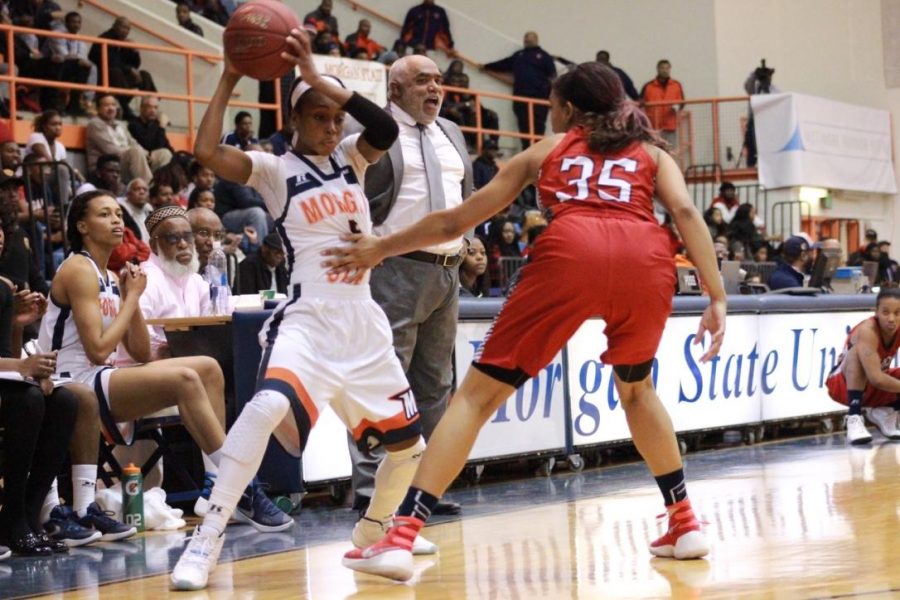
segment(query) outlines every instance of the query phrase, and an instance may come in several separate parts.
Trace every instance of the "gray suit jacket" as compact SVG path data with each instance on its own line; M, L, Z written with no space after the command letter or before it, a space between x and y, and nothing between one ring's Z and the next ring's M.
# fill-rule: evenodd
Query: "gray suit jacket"
M398 194L403 174L404 164L399 138L377 163L370 165L365 174L364 190L370 205L370 211L373 224L379 225L384 222L394 205ZM460 154L464 165L464 177L461 183L463 200L467 198L473 193L473 170L464 136L456 124L439 116L436 122Z

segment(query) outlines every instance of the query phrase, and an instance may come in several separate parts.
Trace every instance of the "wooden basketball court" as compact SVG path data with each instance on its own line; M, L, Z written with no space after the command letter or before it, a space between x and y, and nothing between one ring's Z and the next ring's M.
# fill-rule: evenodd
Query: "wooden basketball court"
M689 493L713 543L709 559L681 562L650 557L646 545L659 531L655 515L662 510L661 499L644 466L637 464L468 488L451 494L464 505L464 517L427 527L425 535L441 547L439 556L417 558L418 570L412 583L399 584L349 571L340 565L354 517L349 509L304 509L291 533L260 534L245 526L230 526L222 560L206 591L193 593L170 592L167 572L178 558L185 532L148 532L135 541L77 549L69 556L46 560L12 559L0 564L0 597L15 597L67 589L66 598L302 598L331 600L341 598L455 599L464 598L833 598L900 598L900 446L877 437L871 448L848 448L841 433L688 455Z

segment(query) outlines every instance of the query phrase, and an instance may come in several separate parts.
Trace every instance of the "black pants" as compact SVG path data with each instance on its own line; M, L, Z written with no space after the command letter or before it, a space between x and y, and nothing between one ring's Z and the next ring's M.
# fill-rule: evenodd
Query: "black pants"
M60 470L67 454L77 412L77 399L73 393L63 388L56 388L49 397L45 397L37 386L19 382L0 380L0 426L4 428L2 449L3 453L4 498L3 507L0 511L0 538L19 537L31 531L42 532L39 513L52 482Z
M529 103L513 102L513 108L518 124L518 131L525 134L529 133ZM545 134L546 121L549 110L549 106L533 104L534 124L534 133L541 136ZM531 140L522 137L521 142L523 150L530 147Z
M129 69L113 68L109 68L109 83L111 87L126 88L135 88L144 91L157 91L154 81L151 74L145 70L139 70L135 72ZM133 96L127 95L117 96L123 111L123 119L135 115L128 104Z
M752 168L756 166L758 158L756 141L755 136L755 125L752 113L750 113L746 127L745 138L744 142L747 152L747 167Z

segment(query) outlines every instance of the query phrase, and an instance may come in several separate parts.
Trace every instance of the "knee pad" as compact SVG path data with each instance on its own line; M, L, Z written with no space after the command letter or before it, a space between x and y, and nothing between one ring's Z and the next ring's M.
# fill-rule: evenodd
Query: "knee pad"
M420 435L415 444L405 449L397 451L390 451L386 452L387 459L396 463L408 461L419 462L426 447L425 439Z
M268 390L257 392L249 403L245 405L240 415L227 436L221 450L223 455L242 463L251 462L265 451L270 435L287 414L290 408L290 401L282 394Z
M615 373L622 382L627 383L634 383L643 380L651 373L653 362L653 358L643 363L632 365L614 365L613 369Z

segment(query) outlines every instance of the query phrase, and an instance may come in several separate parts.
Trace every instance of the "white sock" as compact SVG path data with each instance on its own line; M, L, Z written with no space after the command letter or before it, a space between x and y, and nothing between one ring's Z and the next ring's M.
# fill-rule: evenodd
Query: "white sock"
M218 473L219 468L222 458L222 450L221 448L208 455L206 453L202 453L202 457L205 471L214 475Z
M55 477L52 482L49 490L45 498L40 514L40 521L42 525L49 521L51 512L55 507L61 504L58 493L58 483Z
M421 436L416 444L402 451L388 452L376 471L374 490L369 507L366 512L366 517L383 523L390 520L406 493L415 474L426 446Z
M72 507L78 517L85 516L88 505L95 501L95 493L97 473L97 466L89 464L72 465L72 482L73 492Z
M218 476L210 498L208 511L202 523L202 528L211 528L220 535L225 531L226 526L246 487L259 468L271 434L290 409L290 403L285 395L268 390L264 390L257 393L245 407L229 432L220 451L222 456L219 466Z

